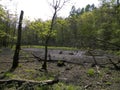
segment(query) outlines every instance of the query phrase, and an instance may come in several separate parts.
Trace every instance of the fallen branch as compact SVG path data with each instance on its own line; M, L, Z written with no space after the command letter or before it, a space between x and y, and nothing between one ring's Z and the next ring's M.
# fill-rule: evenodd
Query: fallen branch
M73 64L84 65L82 63L74 62L73 62L66 60L57 60L53 59L55 60L52 59L50 60L45 61L48 62L56 62L60 61L60 62ZM37 56L32 53L32 54L34 57L35 58L40 62L40 61L44 61L45 60Z
M39 57L32 53L31 53L35 59L36 57L38 61L44 60L43 59Z
M59 82L59 80L58 79L54 80L50 80L40 81L29 80L17 79L11 79L7 80L0 80L0 84L4 84L5 82L5 84L18 83L20 85L22 85L24 83L35 85L52 85Z
M112 59L108 57L108 59L114 67L116 70L120 70L120 68L117 64L112 61Z
M92 86L92 84L89 84L84 87L85 89L85 90Z

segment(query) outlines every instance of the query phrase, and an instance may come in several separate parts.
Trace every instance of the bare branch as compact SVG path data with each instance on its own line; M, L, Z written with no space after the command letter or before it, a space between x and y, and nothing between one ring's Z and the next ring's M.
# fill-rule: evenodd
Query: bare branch
M57 11L61 10L61 9L65 4L66 3L70 1L71 0L64 0L64 1L61 6L60 5Z
M70 1L71 0L64 0L62 3L62 0L55 0L57 1L53 0L53 2L52 3L48 2L50 6L52 6L53 9L57 11L59 11L65 4L66 3Z

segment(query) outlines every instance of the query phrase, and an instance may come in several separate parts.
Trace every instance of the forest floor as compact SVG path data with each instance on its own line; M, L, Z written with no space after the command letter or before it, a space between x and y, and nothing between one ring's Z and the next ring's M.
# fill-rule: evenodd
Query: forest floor
M33 54L41 58L44 58L44 49L30 48L22 48L20 54L19 66L18 67L13 73L7 73L5 79L4 77L5 80L10 79L19 79L32 80L39 81L52 79L57 78L59 79L59 82L56 87L60 89L50 89L52 90L120 90L120 70L116 70L112 64L110 63L108 59L111 58L114 63L116 63L120 61L120 57L112 55L109 55L100 50L96 51L94 56L98 64L102 65L101 66L93 67L93 65L94 61L92 56L88 55L86 51L76 50L56 50L50 49L48 53L49 57L48 58L49 62L47 62L47 72L44 72L41 68L43 62L42 61L38 61L32 54ZM12 65L13 51L9 49L3 48L0 52L0 75L4 72L10 69L11 65ZM5 85L3 90L17 90L15 89L9 89L12 87L9 87L5 88ZM66 88L65 85L72 85L70 88L69 86L70 89ZM56 60L56 62L52 62L52 60ZM75 89L71 89L72 87L73 85ZM65 60L67 62L62 62L63 59L63 61ZM120 63L116 65L120 66ZM35 89L38 90L43 90L41 89Z

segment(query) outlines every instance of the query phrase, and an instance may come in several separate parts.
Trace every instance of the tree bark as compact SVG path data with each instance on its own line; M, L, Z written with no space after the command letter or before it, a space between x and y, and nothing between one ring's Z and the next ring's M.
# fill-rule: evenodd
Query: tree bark
M19 55L21 43L21 39L22 25L23 16L24 12L22 10L19 18L18 32L17 40L15 52L13 58L13 63L11 68L10 71L13 71L17 68L19 59Z

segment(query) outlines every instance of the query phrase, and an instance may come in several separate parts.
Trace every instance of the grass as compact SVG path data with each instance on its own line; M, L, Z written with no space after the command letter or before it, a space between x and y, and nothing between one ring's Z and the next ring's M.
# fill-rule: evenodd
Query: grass
M71 84L65 84L61 82L57 83L59 84L55 84L52 86L39 86L34 89L36 90L82 90L80 86L76 86Z
M38 85L40 86L36 85L32 86L33 87L25 86L21 89L24 90L82 90L80 86L77 86L69 84L68 85L60 82L60 83L52 85L53 86L45 85L46 86ZM7 88L4 86L5 88L5 90L9 90L7 89L11 90L16 90L15 85L11 84L12 85L7 86ZM11 88L12 89L10 89L10 88Z
M51 90L82 90L80 86L76 86L71 84L65 84L60 82L60 83L53 85L53 89Z
M96 68L90 66L92 65L90 64L87 65L89 66L85 66L85 69L83 66L71 64L67 64L65 63L66 66L60 68L56 65L57 63L62 64L62 62L58 60L58 62L56 63L49 63L48 66L48 70L49 70L47 74L39 70L38 68L41 67L41 63L35 64L37 63L30 62L24 63L20 63L18 67L14 73L6 73L6 79L10 78L23 79L34 80L38 81L47 80L53 80L56 75L58 74L61 76L59 77L64 77L68 79L68 80L70 79L69 83L68 81L67 83L66 80L50 86L34 86L32 87L36 89L30 89L33 90L84 90L84 86L89 85L89 83L92 83L92 86L87 89L92 90L98 90L96 89L102 90L111 90L112 87L114 88L112 90L119 90L120 76L120 72L115 70L111 70L110 67L110 65L106 65L104 68L100 68L100 73L98 73L96 72ZM4 89L1 87L5 87L5 89L4 90L16 90L14 87L14 83L13 82L13 86L5 86L0 85L0 90L2 90ZM26 59L31 60L35 60L32 58L28 58L30 54L23 51L22 52L21 50L20 55L25 57L25 61ZM48 48L56 49L60 48L61 49L72 50L72 48L66 47L50 47ZM5 62L5 65L3 64L0 65L1 66L1 70L3 70L3 67L7 68ZM44 48L44 46L33 46L36 48ZM26 88L30 86L25 86L23 90L31 90ZM67 70L66 68L70 67L72 65L72 69ZM6 60L6 58L5 56L5 60L4 58L0 58L2 61ZM20 60L24 60L22 57ZM10 55L9 57L7 57L9 59L10 59ZM98 85L95 84L98 82ZM74 81L74 82L71 81L75 80ZM96 87L93 86L97 85L96 86ZM76 79L77 77L77 81ZM93 89L94 87L95 89Z

